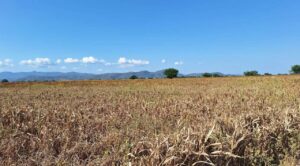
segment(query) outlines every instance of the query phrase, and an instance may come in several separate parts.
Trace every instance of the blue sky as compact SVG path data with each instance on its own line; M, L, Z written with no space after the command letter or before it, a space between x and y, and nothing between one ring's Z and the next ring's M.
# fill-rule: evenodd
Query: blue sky
M261 72L282 73L287 73L293 64L300 64L300 0L181 0L48 0L0 0L0 71L57 71L66 72L70 71L96 73L136 71L145 70L155 71L169 67L178 68L182 73L205 72L213 72L217 71L225 73L239 74L246 70L257 70Z

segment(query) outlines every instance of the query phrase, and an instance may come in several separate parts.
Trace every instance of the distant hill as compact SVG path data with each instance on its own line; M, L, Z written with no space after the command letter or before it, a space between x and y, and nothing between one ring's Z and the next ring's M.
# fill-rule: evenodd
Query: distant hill
M51 81L72 80L106 80L123 79L127 79L133 75L135 75L140 78L164 78L164 70L160 70L160 71L153 72L147 71L131 72L121 73L114 73L96 74L84 73L70 72L66 73L58 72L35 72L37 71L31 72L0 72L0 80L3 79L7 79L12 82L19 81ZM200 77L204 74L202 73L191 73L193 74L188 74L184 75L179 73L179 77ZM217 73L219 74L224 76L225 75L221 73Z
M193 73L185 75L187 77L202 77L204 73ZM228 76L224 74L219 72L213 72L210 74L217 74L221 76Z
M134 72L120 73L109 73L97 75L93 78L96 79L128 79L130 76L135 75L140 78L163 78L164 76L164 70L160 70L160 71L153 72L145 71Z
M93 78L95 76L94 74L82 73L71 72L67 73L57 72L19 72L15 73L11 72L4 72L0 73L0 79L7 79L10 81L37 81L56 80L84 80Z

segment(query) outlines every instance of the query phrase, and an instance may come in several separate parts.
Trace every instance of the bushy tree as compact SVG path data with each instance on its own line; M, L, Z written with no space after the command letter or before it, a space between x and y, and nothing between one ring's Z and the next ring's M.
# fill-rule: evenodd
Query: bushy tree
M219 73L203 73L203 75L201 76L206 77L221 77L223 76Z
M139 78L135 75L133 75L128 79L137 79Z
M223 75L219 73L213 73L212 76L215 77L222 77Z
M203 77L211 77L214 76L210 73L203 73Z
M272 74L268 73L264 73L265 76L272 76Z
M179 71L178 70L173 68L168 68L170 69L166 69L164 72L164 75L168 78L176 78L178 75Z
M243 73L245 74L243 75L248 76L258 76L259 75L258 71L247 71Z
M291 73L296 74L300 74L300 65L295 65L291 67Z
M4 79L0 82L4 83L8 83L9 81L6 79Z
M285 75L289 75L285 73L278 73L277 75L281 76Z

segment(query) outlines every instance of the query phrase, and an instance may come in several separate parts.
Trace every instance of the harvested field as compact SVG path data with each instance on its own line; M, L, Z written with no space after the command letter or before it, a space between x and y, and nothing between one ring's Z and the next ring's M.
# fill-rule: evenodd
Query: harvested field
M103 81L77 81L73 82L0 84L0 165L147 165L281 165L295 165L300 156L300 76L272 76L270 77L245 77L201 78Z

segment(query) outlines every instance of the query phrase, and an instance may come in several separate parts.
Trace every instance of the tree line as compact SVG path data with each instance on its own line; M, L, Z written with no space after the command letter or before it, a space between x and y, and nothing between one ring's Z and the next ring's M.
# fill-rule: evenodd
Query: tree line
M273 74L268 73L261 74L257 71L255 70L251 70L253 71L248 71L244 72L244 75L247 76L258 76L262 75L269 76ZM300 65L295 65L291 67L290 74L300 74ZM284 74L277 74L280 75L286 75Z
M167 78L174 78L178 77L179 70L178 72L178 70L173 68L170 68L165 70L164 74L166 77ZM269 76L273 75L271 73L267 73L261 74L257 71L255 70L251 70L253 71L246 71L244 72L244 76L258 76L262 75ZM300 74L300 65L295 65L291 67L290 73L293 74ZM203 73L202 77L221 77L224 76L218 73ZM282 74L277 74L280 75Z
M164 75L165 77L170 79L175 78L177 78L179 73L179 70L174 68L169 68L165 70L164 71ZM250 70L252 71L246 71L244 72L244 76L259 76L261 75L269 76L273 75L269 73L260 74L258 71L254 70ZM204 73L203 72L202 77L222 77L225 76L219 73ZM293 74L300 74L300 65L295 65L291 67L290 73ZM132 75L129 79L139 79L136 75ZM7 83L10 81L6 79L3 79L2 81L1 79L1 83ZM279 74L277 75L281 75L283 74Z
M165 77L168 78L172 79L173 78L177 78L180 71L174 68L168 68L170 69L166 69L164 72ZM259 76L263 75L265 76L269 76L273 75L271 73L267 73L261 74L257 71L256 70L252 70L250 71L246 71L244 72L244 76ZM207 73L207 72L202 74L202 77L222 77L225 76L219 73ZM293 74L300 74L300 65L295 65L291 67L291 69L290 73ZM131 79L138 79L138 77L134 75L129 78ZM280 75L285 75L283 74L277 74Z

